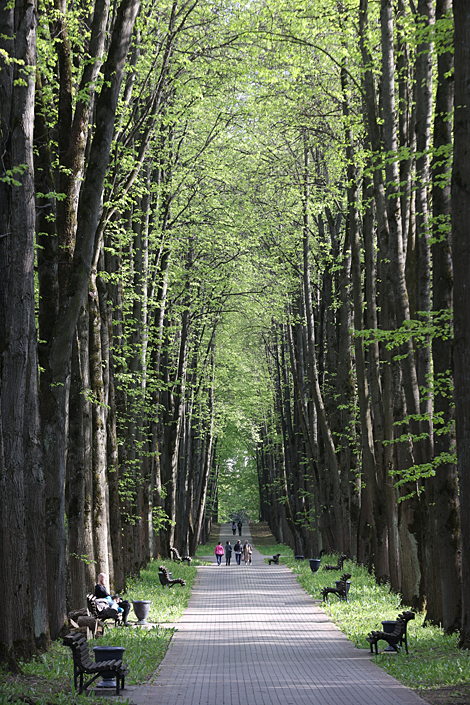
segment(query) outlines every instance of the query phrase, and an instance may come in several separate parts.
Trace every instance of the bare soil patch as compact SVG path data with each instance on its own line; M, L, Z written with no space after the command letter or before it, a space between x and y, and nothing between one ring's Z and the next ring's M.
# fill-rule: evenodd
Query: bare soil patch
M431 705L470 705L470 684L464 684L456 686L447 686L425 690L415 690L416 694Z

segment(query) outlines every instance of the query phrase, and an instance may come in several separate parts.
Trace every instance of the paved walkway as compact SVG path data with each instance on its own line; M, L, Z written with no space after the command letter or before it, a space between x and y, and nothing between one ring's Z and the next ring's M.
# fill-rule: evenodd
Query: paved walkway
M213 565L200 568L189 605L177 626L178 630L156 675L149 684L131 690L126 696L136 705L316 705L424 705L424 701L372 663L368 651L356 649L298 584L293 574L285 566L269 566L258 551L254 550L252 566L237 566L234 558L231 567ZM223 525L220 540L234 543L230 526ZM244 530L242 540L249 538Z

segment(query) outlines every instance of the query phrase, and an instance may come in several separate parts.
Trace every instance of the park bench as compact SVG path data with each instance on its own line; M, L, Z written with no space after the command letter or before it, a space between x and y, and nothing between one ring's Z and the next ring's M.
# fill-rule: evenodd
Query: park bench
M347 581L351 578L351 574L346 573L341 576L338 587L324 587L321 591L322 596L324 601L328 601L328 595L332 594L336 595L339 599L347 601L347 589L348 591Z
M87 604L88 610L91 616L104 622L106 619L113 619L116 627L123 625L122 613L110 607L106 600L97 597L93 594L87 594Z
M339 556L337 565L325 565L322 570L331 571L339 571L343 569L343 565L345 558L346 560L346 555L343 553Z
M279 558L281 554L279 553L274 555L273 556L273 557L268 561L270 566L273 562L275 565L279 565Z
M116 686L116 696L125 686L125 678L129 671L128 667L120 660L111 660L100 662L91 661L89 646L85 637L80 633L71 633L63 638L63 645L72 648L74 671L74 687L78 694L82 694L97 678L102 677L104 672L112 672L115 674ZM84 675L89 675L93 676L84 684Z
M392 632L388 633L382 630L378 631L372 631L366 638L370 645L370 650L373 654L373 646L375 646L375 654L378 654L378 641L382 640L387 642L396 652L404 645L406 653L408 654L407 625L409 621L415 619L414 613L410 611L406 611L398 615L398 616L394 630Z
M170 551L171 555L173 561L176 561L180 563L183 562L187 562L190 566L192 559L190 556L183 556L182 558L177 548L173 547L170 547Z
M186 586L186 580L179 578L175 579L171 579L168 569L164 566L159 566L159 578L161 583L163 587L167 586L171 588L174 584L179 584L182 586Z

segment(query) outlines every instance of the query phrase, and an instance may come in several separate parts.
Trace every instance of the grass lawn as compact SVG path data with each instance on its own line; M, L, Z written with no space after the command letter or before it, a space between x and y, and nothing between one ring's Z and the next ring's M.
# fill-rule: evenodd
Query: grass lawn
M133 684L144 683L154 672L165 654L175 629L173 624L181 615L188 603L196 574L195 561L192 566L159 560L152 563L147 570L142 571L139 579L129 581L126 596L129 601L142 599L151 600L150 612L147 621L159 625L152 629L115 627L108 621L104 636L89 644L91 650L93 646L106 645L124 646L124 661L129 664L130 670L126 683ZM85 696L75 695L73 691L72 651L57 641L47 653L27 663L22 664L21 673L15 674L0 670L0 705L15 703L33 705L83 705ZM174 578L183 577L187 583L185 587L162 588L158 578L158 566L164 563L172 572ZM91 705L98 703L109 703L109 699L91 695L85 699ZM130 621L136 621L131 609Z
M394 593L385 585L378 585L366 569L350 561L345 561L343 572L320 571L312 573L307 560L296 561L290 548L281 544L275 544L275 538L269 535L267 524L253 526L251 530L254 544L261 553L268 556L281 552L280 562L286 565L295 573L302 587L316 600L321 600L320 590L325 586L332 586L342 573L351 573L351 586L347 602L343 602L330 595L328 602L321 605L332 620L358 648L370 649L365 639L369 631L382 629L381 620L396 620L397 614L407 608L400 603L400 596ZM468 705L470 701L470 652L458 650L458 635L444 635L442 628L424 625L424 614L417 614L415 620L408 623L409 656L404 651L398 654L380 654L373 658L375 662L403 684L413 689L425 700L434 705ZM321 564L337 564L337 555L324 555ZM379 648L386 648L387 642L379 642Z

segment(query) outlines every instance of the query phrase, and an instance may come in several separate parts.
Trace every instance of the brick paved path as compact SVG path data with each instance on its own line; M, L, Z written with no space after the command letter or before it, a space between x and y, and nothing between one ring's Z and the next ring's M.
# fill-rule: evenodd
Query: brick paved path
M372 663L368 651L356 649L303 590L287 567L266 565L260 553L254 550L252 566L237 566L234 558L230 567L213 565L200 568L189 605L177 626L178 630L156 676L150 684L130 690L127 695L135 705L326 705L424 705L424 701ZM221 530L221 540L234 542L229 524Z

